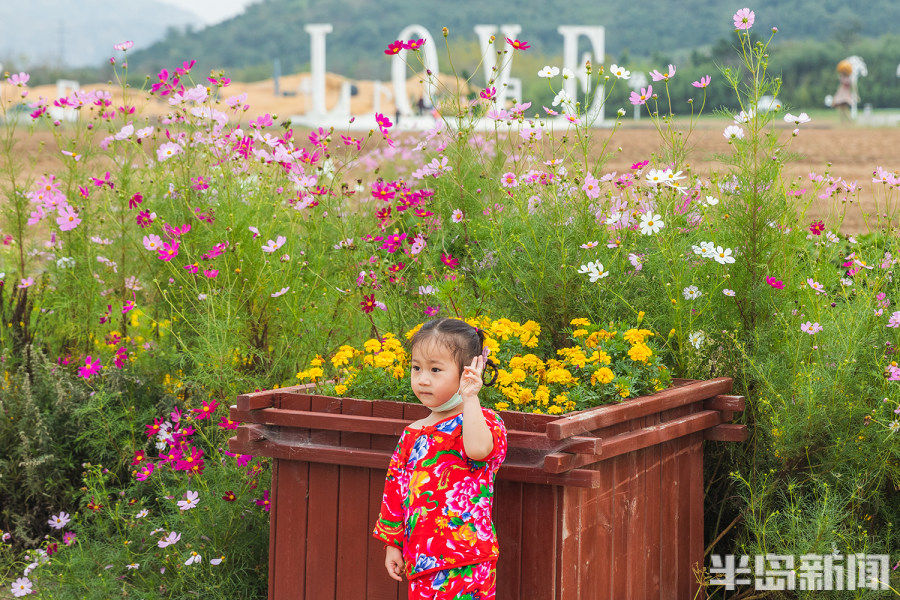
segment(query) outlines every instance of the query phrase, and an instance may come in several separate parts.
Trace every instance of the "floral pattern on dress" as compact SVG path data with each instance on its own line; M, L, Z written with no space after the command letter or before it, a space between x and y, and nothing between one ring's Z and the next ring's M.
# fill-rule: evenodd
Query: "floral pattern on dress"
M408 580L436 571L493 560L499 556L499 546L492 518L495 474L505 458L507 450L507 430L496 411L482 407L482 412L492 435L493 447L490 454L480 461L472 460L465 455L462 433L463 413L415 430L407 427L400 436L388 468L380 513L372 535L402 550Z

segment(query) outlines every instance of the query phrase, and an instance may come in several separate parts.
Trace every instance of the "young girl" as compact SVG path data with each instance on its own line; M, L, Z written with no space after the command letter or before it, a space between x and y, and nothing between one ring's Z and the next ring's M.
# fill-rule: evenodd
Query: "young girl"
M496 371L488 386L496 381L497 365L487 358L483 332L458 319L440 318L425 323L410 339L412 389L420 402L432 410L430 415L407 426L402 433L389 465L380 514L372 535L385 542L385 566L389 575L400 582L402 570L409 584L409 600L494 600L496 569L499 547L492 519L493 486L495 475L506 455L506 427L493 410L481 407L478 396L485 366L489 365Z

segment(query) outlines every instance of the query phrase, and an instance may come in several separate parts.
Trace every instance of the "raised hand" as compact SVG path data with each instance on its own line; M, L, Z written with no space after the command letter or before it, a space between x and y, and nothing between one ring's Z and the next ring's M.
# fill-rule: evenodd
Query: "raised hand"
M476 397L483 385L482 376L485 364L485 359L481 356L475 356L472 361L471 364L465 367L461 378L459 392L463 399Z

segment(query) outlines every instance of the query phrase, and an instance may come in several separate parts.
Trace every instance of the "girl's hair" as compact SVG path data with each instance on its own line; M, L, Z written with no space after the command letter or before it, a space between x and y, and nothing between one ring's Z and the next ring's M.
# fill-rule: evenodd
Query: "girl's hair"
M409 342L409 350L410 356L414 348L427 341L443 345L449 349L451 355L459 370L459 375L462 376L464 365L470 365L473 358L483 353L485 335L483 330L472 326L462 320L452 318L442 317L426 322L411 338ZM483 383L488 386L494 385L498 376L497 364L489 357L485 365L485 370L490 366L494 372L490 381Z

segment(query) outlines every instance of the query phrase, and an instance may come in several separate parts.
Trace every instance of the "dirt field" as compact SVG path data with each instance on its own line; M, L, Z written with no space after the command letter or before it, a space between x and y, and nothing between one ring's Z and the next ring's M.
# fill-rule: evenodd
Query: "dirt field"
M873 169L878 165L894 171L900 170L900 127L879 128L822 126L812 127L801 127L801 134L792 140L790 150L803 156L801 160L787 164L784 173L786 177L803 179L799 187L811 187L806 175L811 171L822 173L829 168L830 174L861 183L860 204L848 205L841 231L845 233L860 233L866 230L861 211L872 212L874 187L882 188L871 181ZM658 133L646 121L638 123L631 122L615 133L610 148L622 147L607 166L606 171L627 171L632 162L645 159L661 146ZM727 122L705 121L691 135L690 142L693 146L690 163L697 172L708 173L712 170L722 170L723 165L714 161L713 154L728 151L728 145L721 133ZM29 170L36 174L61 171L61 159L52 136L49 132L38 132L20 145L19 150L34 161ZM826 207L814 203L808 213L810 217L826 217ZM598 140L606 138L611 131L602 129L595 132ZM783 138L790 135L789 129L782 133Z

